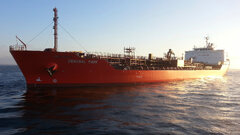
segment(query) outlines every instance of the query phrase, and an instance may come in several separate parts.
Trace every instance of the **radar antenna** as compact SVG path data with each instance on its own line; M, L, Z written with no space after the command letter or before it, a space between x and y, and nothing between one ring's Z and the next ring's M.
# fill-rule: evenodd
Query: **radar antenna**
M209 44L208 39L209 41L209 36L207 36L205 37L206 41L206 46L207 48Z

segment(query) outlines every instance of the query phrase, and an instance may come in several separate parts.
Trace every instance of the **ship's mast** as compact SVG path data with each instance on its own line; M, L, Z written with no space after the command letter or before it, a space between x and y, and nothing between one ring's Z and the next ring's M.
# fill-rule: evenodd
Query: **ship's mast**
M208 47L209 43L208 44L209 37L207 36L205 37L206 41L206 47Z
M58 19L57 12L57 8L55 8L53 9L54 13L54 19L53 17L54 24L54 28L53 26L54 32L54 50L57 51L58 47L58 38L57 29Z

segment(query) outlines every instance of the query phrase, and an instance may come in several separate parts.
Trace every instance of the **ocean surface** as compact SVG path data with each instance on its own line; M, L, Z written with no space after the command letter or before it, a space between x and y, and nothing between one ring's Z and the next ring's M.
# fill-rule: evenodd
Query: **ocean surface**
M240 134L240 70L230 70L224 77L218 78L206 78L182 81L178 81L149 84L133 85L129 86L99 87L69 88L27 90L24 78L17 66L0 66L0 135L20 134L33 135L37 134L48 135L95 134L163 134L174 134L178 135L193 134L214 134L218 135L225 134Z

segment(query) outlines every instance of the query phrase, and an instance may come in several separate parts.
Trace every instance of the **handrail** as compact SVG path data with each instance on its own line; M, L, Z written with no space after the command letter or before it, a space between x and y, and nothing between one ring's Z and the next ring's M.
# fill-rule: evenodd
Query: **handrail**
M22 51L27 50L25 46L23 45L10 45L9 47L10 51Z

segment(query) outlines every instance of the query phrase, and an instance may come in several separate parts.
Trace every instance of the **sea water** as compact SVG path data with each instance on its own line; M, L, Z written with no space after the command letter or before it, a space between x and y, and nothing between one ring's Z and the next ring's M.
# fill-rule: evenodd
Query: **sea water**
M212 77L181 81L176 81L160 83L123 86L93 87L39 89L31 90L26 88L25 80L21 72L17 66L0 66L0 135L17 134L68 135L73 134L174 134L178 135L193 134L240 134L240 70L229 70L227 74L223 77L216 78Z

